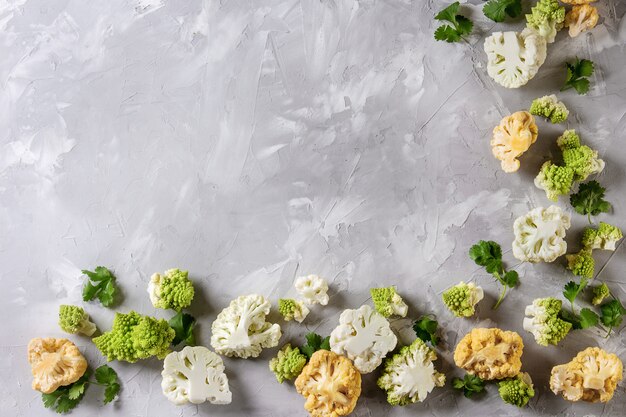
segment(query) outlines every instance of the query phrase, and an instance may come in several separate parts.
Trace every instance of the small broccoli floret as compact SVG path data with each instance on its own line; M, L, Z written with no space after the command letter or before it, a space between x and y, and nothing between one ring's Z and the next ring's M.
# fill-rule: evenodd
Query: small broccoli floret
M175 331L170 328L166 320L158 320L132 311L126 314L116 313L111 331L105 333L93 339L95 345L109 361L116 360L125 361L133 363L140 359L144 359L153 356L163 359L169 352L169 347L175 336Z
M520 407L525 407L531 398L534 397L534 390L532 381L528 373L522 373L513 378L506 379L498 382L498 390L501 397L504 402Z
M274 373L279 383L282 383L286 380L291 380L299 376L307 361L307 357L301 353L298 347L292 348L290 344L287 344L281 348L276 357L270 360L269 365L270 370Z
M301 302L293 299L279 299L278 305L279 313L284 317L285 321L289 321L294 320L300 323L305 319L308 314L310 310Z
M81 307L70 305L61 305L59 309L59 324L62 330L68 333L73 334L81 333L87 336L92 336L97 329L95 324L91 322L88 314Z
M559 101L555 95L549 95L534 100L531 105L529 112L534 115L541 116L549 119L551 123L555 124L564 122L568 118L569 112L563 102Z
M546 192L547 198L553 201L557 201L559 196L568 194L570 192L572 184L574 172L570 167L554 165L551 161L547 161L543 165L539 173L534 181L536 187L542 189Z
M594 273L595 269L595 262L592 256L591 250L584 249L575 254L570 254L566 255L567 261L568 261L567 268L575 275L590 279L593 278Z
M593 295L592 304L595 305L600 305L604 300L606 298L610 295L610 291L606 283L602 283L602 284L593 288Z
M395 285L390 287L382 288L372 288L370 291L375 308L379 313L386 317L394 315L405 317L408 311L408 307L404 302L400 295L396 291Z
M566 11L564 7L560 6L557 0L539 0L534 7L531 8L531 14L526 14L527 27L535 31L540 35L544 37L548 43L554 42L557 31L563 28Z
M555 345L563 339L568 334L572 327L572 324L559 318L559 313L562 306L562 301L555 298L549 297L547 298L535 299L532 304L526 307L525 314L526 316L523 321L523 328L532 333L537 343L542 346Z
M167 309L171 309L176 311L180 311L190 305L193 299L195 293L193 284L188 278L188 271L182 271L178 269L170 269L163 275L156 273L152 275L148 288L148 292L153 306L157 308Z
M586 228L583 234L582 243L585 249L601 249L615 251L617 242L624 236L621 229L608 223L600 222L598 229Z
M472 283L459 282L460 283L446 290L442 295L443 302L450 311L457 317L471 317L475 312L475 306L479 301L483 299L484 295L482 288Z

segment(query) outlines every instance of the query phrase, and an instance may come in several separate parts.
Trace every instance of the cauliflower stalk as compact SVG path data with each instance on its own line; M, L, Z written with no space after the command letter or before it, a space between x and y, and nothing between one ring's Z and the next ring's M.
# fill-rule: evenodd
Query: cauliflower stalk
M584 32L593 28L597 25L599 18L598 12L596 8L588 4L582 4L578 5L575 5L565 16L564 26L569 28L569 36L573 38Z
M182 271L178 269L170 269L162 275L158 273L153 274L147 289L153 306L157 308L168 309L179 311L189 306L193 299L195 291L192 283L188 278L188 271Z
M484 298L484 292L482 288L472 283L466 283L462 281L460 283L450 288L443 292L442 297L444 303L449 310L457 317L470 317L474 315L476 304Z
M568 334L572 327L572 324L559 318L559 312L561 311L562 301L555 298L549 297L543 298L535 299L532 304L527 306L525 310L525 317L523 321L523 329L533 334L536 341L539 345L546 346L550 344L555 345L563 339Z
M592 300L592 304L596 306L600 305L610 294L610 290L606 283L602 283L602 284L593 288L592 292L593 296Z
M561 394L563 398L570 401L607 402L612 398L617 385L622 380L623 364L617 355L605 351L597 347L590 347L578 353L570 362L552 368L550 383L551 390L556 394Z
M258 357L263 348L276 347L282 335L280 325L267 322L266 317L269 313L271 305L263 296L254 294L239 297L231 302L229 306L221 311L212 325L212 331L211 344L217 353L241 358Z
M527 25L528 28L536 32L541 36L545 38L548 43L553 43L557 33L563 26L565 18L565 8L561 6L557 0L539 0L534 7L531 8L531 13L526 15Z
M588 250L597 249L615 251L617 242L623 238L623 234L620 228L601 221L597 229L590 228L586 228L583 233L582 242L584 248Z
M394 315L402 317L406 316L408 311L408 307L396 290L395 286L383 288L372 288L370 291L376 311L386 317Z
M477 376L484 380L504 379L514 377L521 371L521 358L523 351L523 341L518 333L510 331L506 331L496 328L473 328L470 333L466 334L458 344L454 353L455 364L469 373Z
M274 373L279 383L282 383L286 380L291 380L297 377L301 372L307 362L307 358L297 347L292 348L290 344L287 344L281 348L276 357L270 360L269 365L270 370Z
M531 104L529 111L532 115L540 116L544 117L554 124L561 123L567 120L569 115L569 111L563 102L559 101L555 94L541 97L534 100Z
M557 206L551 206L546 209L542 207L535 208L525 215L521 216L514 221L514 229L515 239L512 245L513 255L519 260L533 263L540 262L552 262L557 258L565 253L567 249L567 245L565 239L566 230L570 228L570 216Z
M140 359L144 359L154 356L162 360L168 353L170 345L175 336L175 331L171 329L166 320L158 320L132 311L126 314L116 313L111 331L105 333L93 339L95 345L109 361L116 360L125 361L133 363Z
M537 73L547 56L547 47L545 38L530 30L526 29L522 32L495 32L484 40L484 50L487 55L487 70L490 77L497 83L506 88L518 88L528 83Z
M385 360L384 369L377 383L379 387L387 392L387 400L389 404L402 406L417 402L422 402L435 387L442 387L445 383L445 375L436 370L433 363L437 358L435 351L429 347L420 339L416 339L411 345L402 347L400 352Z
M90 321L89 315L81 307L70 305L61 305L59 309L59 325L63 331L72 334L80 333L91 337L97 330L96 325Z
M305 304L310 305L319 304L323 306L328 305L329 297L327 293L329 288L326 280L316 275L309 275L297 278L294 285L297 292L302 298Z
M32 388L45 394L50 394L60 387L69 385L77 381L84 375L87 370L88 365L86 360L79 350L76 345L67 339L45 338L34 338L29 343L27 348L28 352L28 361L31 367L33 377Z
M177 405L182 405L187 403L200 404L207 401L213 404L230 404L232 400L232 395L229 388L228 379L224 371L225 369L222 359L216 354L205 347L201 346L192 347L188 346L181 351L168 354L164 360L161 385L163 393L169 401Z
M537 140L538 134L538 129L533 116L529 113L524 111L520 111L503 118L499 125L494 128L491 141L492 153L494 157L501 161L501 166L502 170L508 173L515 172L519 169L520 165L519 157Z
M304 408L314 417L338 417L350 414L354 409L361 392L361 375L349 359L326 350L319 350L313 354L309 362L303 369L295 382L296 391L306 398Z
M498 391L500 396L505 403L511 404L521 408L526 406L530 400L535 394L532 381L530 375L527 373L521 373L515 377L506 379L498 382Z
M279 306L279 313L284 317L285 321L289 321L294 320L300 323L306 318L310 311L303 303L297 300L291 299L279 299L278 308Z
M358 309L345 309L340 316L339 325L331 332L330 339L331 350L338 354L344 355L354 362L355 367L363 374L371 372L379 366L387 353L395 348L397 339L385 317L365 304Z

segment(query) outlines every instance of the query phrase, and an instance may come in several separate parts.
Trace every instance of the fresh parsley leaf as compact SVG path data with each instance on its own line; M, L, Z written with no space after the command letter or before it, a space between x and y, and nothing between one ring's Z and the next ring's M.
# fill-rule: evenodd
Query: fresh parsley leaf
M310 359L313 354L314 353L319 350L330 350L330 336L323 338L319 335L315 333L311 332L305 336L307 343L299 349L304 354Z
M575 300L583 289L587 286L588 279L583 276L578 284L573 281L568 282L564 287L563 296L568 300L569 300L572 306L572 310L575 310L573 305Z
M489 0L483 8L484 15L495 22L503 22L507 15L513 18L518 17L522 11L522 5L521 0Z
M519 277L517 272L515 271L507 271L502 277L502 281L507 285L505 286L512 288L518 285L519 283Z
M561 309L559 313L559 317L563 320L572 324L572 329L577 330L582 329L581 320L581 318L573 312L569 311L570 310Z
M89 301L98 298L102 305L109 308L115 301L115 297L118 292L115 282L115 277L110 270L102 266L97 266L94 271L82 270L83 274L87 275L88 279L83 288L83 301Z
M502 251L500 246L497 242L491 241L485 241L481 240L470 248L469 253L470 258L479 266L484 266L487 271L492 274L496 273L500 273L503 271L502 262Z
M413 328L418 338L426 342L430 342L435 347L439 342L439 337L437 336L438 322L432 318L428 316L422 316L415 322Z
M53 409L58 413L65 413L76 407L82 399L85 393L86 388L89 383L90 372L88 370L81 378L72 384L60 387L50 394L42 394L42 400L45 408Z
M57 401L62 394L63 393L58 390L48 394L42 394L42 400L45 408L53 408L55 405Z
M471 398L473 395L484 391L485 381L479 377L474 375L466 374L463 379L459 378L453 378L452 384L454 388L459 390L463 390L463 393L466 398Z
M86 387L86 381L83 381L85 382L72 384L68 392L68 397L73 400L77 399L84 394Z
M600 318L602 323L609 328L607 335L608 338L613 328L621 325L622 321L622 315L626 314L626 310L622 305L619 300L614 299L603 304L600 309L601 311L601 316Z
M171 344L175 346L184 341L189 346L196 346L195 337L193 331L197 320L191 315L183 312L179 312L169 320L169 326L176 332L175 337Z
M107 365L103 365L96 369L95 374L95 378L97 383L105 386L104 399L104 404L109 403L115 399L120 390L120 387L117 372Z
M471 33L473 26L473 22L469 19L461 15L457 14L460 5L461 4L457 1L440 11L435 17L436 20L449 22L451 25L440 26L435 32L435 39L437 40L449 42L456 42L460 40L462 36Z
M589 89L589 81L587 78L593 74L594 70L594 63L589 60L576 58L576 60L573 64L569 63L566 63L567 73L565 84L561 89L562 91L573 88L580 94L583 95L587 93Z
M570 195L570 203L577 213L588 216L589 221L591 224L591 216L595 216L601 213L611 211L612 205L604 199L606 189L600 185L597 181L593 180L586 183L579 184L578 193Z
M588 308L583 308L580 312L580 323L581 329L584 329L598 325L599 318L597 314Z
M111 403L109 402L113 401L118 394L120 390L120 384L116 383L112 383L105 388L104 399L104 404Z

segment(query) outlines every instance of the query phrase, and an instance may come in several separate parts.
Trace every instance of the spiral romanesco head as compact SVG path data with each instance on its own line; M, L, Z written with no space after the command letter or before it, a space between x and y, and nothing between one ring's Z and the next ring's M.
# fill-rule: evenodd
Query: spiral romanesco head
M81 307L70 305L61 305L59 309L59 325L63 331L73 334L80 333L90 336L97 330L95 324L90 321L89 316Z
M195 295L193 284L188 277L188 271L182 271L178 269L171 269L166 271L164 276L160 276L160 281L156 284L155 291L158 300L154 307L166 309L172 309L176 311L180 311L190 305Z
M142 359L152 356L162 359L170 352L170 345L175 336L175 331L171 328L166 320L158 320L151 317L143 316L137 325L133 327L130 337L133 341L133 348L135 349L137 357Z
M595 269L595 262L592 256L592 251L583 249L576 254L570 254L566 256L568 263L567 267L571 270L573 274L579 276L590 279L593 278Z
M573 149L577 148L581 146L580 139L579 135L575 131L574 129L570 129L563 132L561 136L557 138L557 144L562 151L569 149Z
M442 299L447 308L457 317L471 317L475 312L475 306L483 297L483 292L481 288L474 285L462 282L446 290L442 295Z
M563 122L568 118L569 112L563 102L559 101L555 95L549 95L533 100L530 107L529 112L534 115L541 116L549 119L551 123L555 124Z
M559 196L568 194L570 192L574 175L574 171L570 167L554 165L551 161L547 161L543 165L539 173L535 179L535 185L545 191L548 198L553 201L557 201Z
M295 378L299 375L306 364L307 360L306 356L300 352L299 347L292 348L290 344L286 344L278 353L276 357L270 360L269 365L270 370L274 373L279 383L282 383L286 380L291 380Z
M370 289L370 292L374 306L377 312L386 317L394 315L405 317L408 311L408 307L396 290L395 286L389 286L391 287L374 288Z
M506 379L498 382L498 391L503 401L521 408L527 405L529 401L535 394L532 382L528 374L524 373L514 378Z
M592 304L595 305L599 305L610 295L610 291L609 288L606 283L602 283L602 284L593 288L593 295Z

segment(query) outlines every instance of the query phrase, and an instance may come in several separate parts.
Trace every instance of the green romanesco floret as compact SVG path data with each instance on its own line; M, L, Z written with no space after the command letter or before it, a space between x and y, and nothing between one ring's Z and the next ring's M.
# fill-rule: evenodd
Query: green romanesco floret
M450 288L443 292L442 297L444 303L449 310L457 317L471 317L475 312L475 307L478 302L483 299L484 295L482 288L472 283L459 282L460 283Z
M279 383L282 383L286 380L291 380L299 376L307 361L307 357L301 353L298 347L292 348L290 344L287 344L281 348L276 357L270 360L269 365L270 370L274 373Z
M535 394L532 381L528 373L521 373L515 377L502 380L498 382L498 389L500 396L504 402L520 407L525 407L529 401Z
M604 222L600 222L598 229L588 228L583 232L582 243L585 249L596 249L608 250L615 251L617 242L623 237L622 229Z
M408 311L408 307L396 290L395 286L389 286L391 287L379 288L373 288L369 290L371 294L375 309L381 314L386 317L394 315L405 317Z
M527 27L535 31L540 35L545 38L548 43L554 42L557 32L563 27L565 18L566 11L564 7L561 6L557 0L539 0L534 7L531 8L531 13L526 15Z
M389 404L402 406L417 402L422 402L435 387L442 387L445 383L445 375L436 370L433 363L437 358L435 351L426 345L419 337L410 345L402 347L398 353L385 360L383 372L377 381L377 385L387 392L387 400Z
M568 261L567 268L575 275L589 279L593 278L595 270L595 262L592 256L591 250L584 249L575 254L570 254L566 255L567 263Z
M533 100L529 110L531 114L544 117L550 120L551 123L555 124L564 122L568 118L569 112L563 102L559 101L555 95L549 95Z
M116 360L125 361L133 363L140 359L145 359L152 356L162 359L168 354L170 345L175 336L175 331L170 328L166 320L158 320L132 311L126 314L116 313L111 331L105 333L93 339L95 345L109 361Z
M559 196L568 194L571 190L574 172L570 167L554 165L551 161L547 161L543 165L539 173L536 177L534 181L535 186L545 191L548 199L553 201L557 201Z
M95 324L91 322L88 314L81 307L70 305L61 305L59 309L59 325L63 331L72 334L80 333L91 337L97 329Z
M561 150L565 166L571 168L573 172L573 181L584 181L590 175L601 172L604 168L605 164L603 160L598 157L598 152L585 145L581 145L579 135L572 129L565 131L557 140L557 144Z
M300 323L305 319L309 312L309 309L302 302L292 299L279 299L278 306L279 312L283 317L286 321L294 320Z
M523 328L532 333L537 343L542 346L555 345L563 339L568 334L572 327L572 324L559 318L559 312L561 311L562 301L555 298L549 297L547 298L534 299L533 304L526 306L525 313L526 316L523 321Z
M593 288L593 295L592 304L597 306L598 305L602 304L603 301L610 295L610 291L606 283L602 283L602 284Z
M188 271L182 271L178 269L170 269L163 275L156 273L152 275L148 288L148 292L153 306L157 308L167 309L171 309L176 311L180 311L190 305L194 297L195 291L192 283L188 277Z

